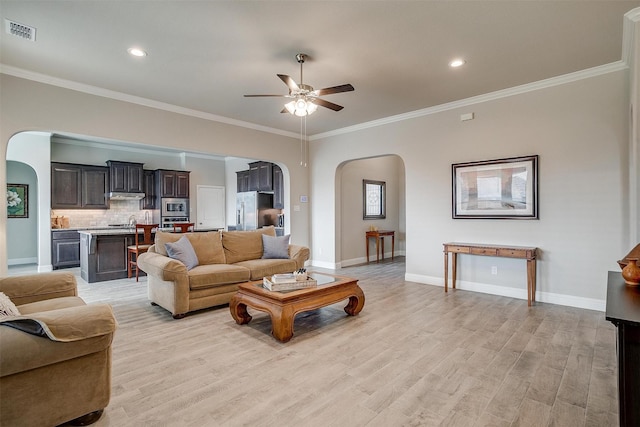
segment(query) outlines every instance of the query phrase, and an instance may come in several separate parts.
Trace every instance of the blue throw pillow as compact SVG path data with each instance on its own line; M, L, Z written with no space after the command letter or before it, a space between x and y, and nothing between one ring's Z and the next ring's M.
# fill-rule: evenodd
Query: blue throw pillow
M182 236L179 240L174 243L165 243L165 248L169 257L184 263L188 271L198 265L198 258L190 242L186 236Z
M290 235L280 236L271 236L263 234L262 236L263 250L263 259L289 259L289 253L288 249L289 245Z

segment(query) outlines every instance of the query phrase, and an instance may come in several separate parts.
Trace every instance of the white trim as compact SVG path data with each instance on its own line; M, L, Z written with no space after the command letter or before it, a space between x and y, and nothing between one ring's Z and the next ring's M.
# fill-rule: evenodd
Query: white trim
M157 109L193 117L227 124L250 129L299 139L299 134L274 128L234 119L153 100L76 82L50 76L26 70L0 63L0 73L55 86L90 94Z
M340 263L331 263L322 261L314 260L309 260L308 263L312 266L329 269L334 270L339 269L340 267Z
M37 257L30 257L26 258L18 258L8 259L7 261L7 265L16 265L33 264L37 264L38 260Z
M536 301L544 303L549 303L559 305L599 311L604 312L607 301L568 295L537 291L536 294ZM465 281L458 281L456 288L462 290L476 292L525 300L527 299L527 289L513 288L481 283ZM439 277L411 274L406 273L405 280L435 286L444 287L444 279ZM449 292L453 291L450 288Z
M622 61L616 62L579 71L572 73L493 92L473 97L434 106L398 115L388 117L314 135L308 138L310 141L353 132L384 125L425 116L472 105L491 101L512 96L556 86L627 69L628 65Z
M53 267L50 263L50 265L46 265L40 266L39 264L38 268L38 272L40 273L47 272L51 272L53 271Z

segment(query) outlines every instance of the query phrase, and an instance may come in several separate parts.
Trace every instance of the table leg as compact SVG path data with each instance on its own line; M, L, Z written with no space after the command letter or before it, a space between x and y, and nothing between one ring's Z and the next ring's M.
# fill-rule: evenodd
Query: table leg
M376 237L376 255L377 263L379 263L379 249L380 237Z
M395 241L395 236L394 234L390 237L392 237L392 260L394 259L394 255Z
M385 240L384 241L384 236L381 236L380 240L381 242L381 256L382 260L384 260L385 252L384 248L384 244Z
M366 243L366 249L367 263L369 263L369 237L367 236L365 237Z
M531 306L535 300L536 284L536 259L527 259L527 278L528 300L528 306Z
M243 324L247 324L253 319L248 313L246 304L242 303L235 295L231 300L229 306L231 314L237 324L241 325Z
M357 315L363 309L365 302L365 297L363 292L361 288L357 287L355 290L355 295L349 297L349 301L347 305L344 310L348 315L353 316Z
M445 251L444 254L444 286L445 292L448 292L448 252Z
M452 289L456 289L457 271L457 253L453 251L452 256Z
M272 321L272 335L278 340L282 342L287 342L293 337L293 325L294 317L293 310L289 307L270 307L269 313Z

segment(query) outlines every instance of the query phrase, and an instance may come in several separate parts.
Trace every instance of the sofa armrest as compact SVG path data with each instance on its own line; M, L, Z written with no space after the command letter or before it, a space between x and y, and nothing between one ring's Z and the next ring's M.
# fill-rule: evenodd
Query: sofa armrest
M6 294L12 301L16 305L20 305L55 298L70 296L77 296L77 285L76 280L73 274L68 272L54 272L50 273L45 273L20 276L15 276L5 277L0 279L0 291Z
M0 321L0 374L3 376L90 354L107 349L111 344L117 324L110 305L106 304L90 304L37 313L27 316L13 316ZM40 330L30 328L29 322L38 325L47 325ZM28 329L29 333L23 331Z
M303 268L305 264L305 261L309 259L310 253L309 248L304 246L289 244L289 255L290 259L292 259L296 261L297 268Z
M147 252L140 255L137 261L139 268L150 276L158 278L165 281L174 281L181 275L187 275L187 267L181 262L155 252Z

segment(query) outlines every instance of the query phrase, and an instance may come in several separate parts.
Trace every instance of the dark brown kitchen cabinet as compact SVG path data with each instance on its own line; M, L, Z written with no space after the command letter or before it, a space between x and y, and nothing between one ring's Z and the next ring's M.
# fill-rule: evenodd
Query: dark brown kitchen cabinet
M156 171L156 178L157 180L156 185L158 196L162 198L189 198L189 171L183 171L163 170L161 169Z
M273 164L268 162L258 161L260 162L255 162L249 163L249 191L273 191L273 174L272 170Z
M140 209L157 209L156 199L155 176L155 172L152 170L143 170L143 189L145 196L140 202Z
M51 209L109 209L108 201L106 193L109 191L109 169L106 167L72 164L58 163L51 163Z
M240 171L236 172L237 174L237 192L245 192L249 191L249 170L244 170L246 171Z
M276 209L284 209L284 186L283 173L280 167L274 164L272 169L273 171L273 177L274 207Z
M52 265L54 270L59 268L80 267L80 236L77 231L65 230L54 230L52 233Z
M143 175L143 163L138 163L115 161L106 161L110 169L110 192L137 193L142 193L144 184Z

